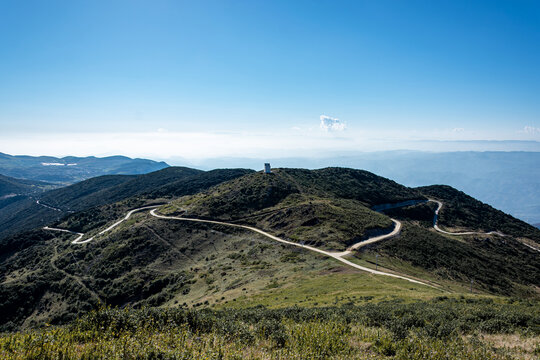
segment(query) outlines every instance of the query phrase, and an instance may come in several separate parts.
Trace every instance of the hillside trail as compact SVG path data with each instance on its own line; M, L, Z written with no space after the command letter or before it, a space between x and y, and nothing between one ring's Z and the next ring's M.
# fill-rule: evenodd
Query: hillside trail
M127 213L125 217L103 230L97 234L87 239L82 240L85 234L63 229L56 228L52 228L47 226L43 227L44 230L54 231L58 231L70 233L78 235L76 239L72 241L72 244L82 244L87 243L93 240L97 236L103 235L105 233L110 231L122 223L130 218L133 213L143 210L156 208L164 204L157 205L147 206L131 210Z
M40 200L36 200L36 204L40 205L51 210L53 210L59 212L64 212L60 209L46 204L40 202Z
M311 246L285 240L254 227L250 226L229 223L220 221L191 218L168 216L161 215L156 213L156 209L154 209L149 212L153 216L160 219L195 222L219 225L244 229L254 232L281 243L298 247L327 256L346 264L351 267L373 274L387 276L404 280L436 289L441 290L441 289L433 285L407 277L391 273L376 270L359 265L343 258L343 256L350 254L350 250L338 253L325 251ZM379 242L381 237L387 238L398 233L401 227L401 223L395 219L396 226L394 230L391 234L384 235L376 237Z
M417 284L423 285L440 290L439 288L430 284L404 276L371 269L354 263L342 257L351 254L353 250L365 245L386 239L398 235L401 228L401 224L398 220L393 220L395 226L393 230L390 234L382 235L374 237L353 245L347 251L336 253L323 250L307 245L296 243L279 238L264 231L250 226L236 224L218 221L189 218L171 217L160 215L155 212L157 207L163 204L158 205L148 206L135 209L129 211L124 218L118 221L97 234L87 239L83 240L85 234L63 229L44 226L43 230L54 231L58 231L72 233L78 237L70 243L75 244L83 244L92 241L96 236L101 235L112 230L123 222L130 218L133 213L148 209L151 209L150 214L157 218L172 220L188 221L221 225L245 229L259 234L278 242L303 248L335 259L351 267L377 275L387 276L404 280Z
M440 210L443 206L443 203L440 201L432 199L428 199L429 202L435 202L438 206L435 212L433 223L434 229L439 232L448 235L452 235L456 236L463 235L497 235L503 237L510 236L498 231L482 232L475 232L471 231L467 232L450 232L440 229L437 223ZM523 245L535 251L540 252L540 249L530 245L522 241L518 241Z
M353 253L353 251L365 246L400 235L402 224L399 220L390 218L394 224L394 228L390 233L377 236L361 241L349 247L346 251L340 252L333 252L327 251L310 246L282 239L257 228L250 226L220 221L181 217L167 216L161 215L156 213L157 208L163 204L147 206L131 210L127 213L125 217L88 239L82 240L85 234L63 229L47 227L42 228L45 230L66 232L74 234L78 236L71 244L82 244L90 242L96 237L110 231L122 223L130 218L133 213L151 208L150 213L154 217L166 220L171 220L195 222L220 225L245 229L259 234L278 242L302 248L330 257L351 267L373 274L387 276L434 288L440 290L440 288L422 281L410 278L405 276L372 269L354 263L344 258ZM508 236L500 232L492 231L487 233L479 232L448 232L441 229L437 226L438 214L444 203L437 200L431 199L426 200L438 204L434 217L433 226L436 231L449 235L492 234L502 236ZM526 245L532 249L540 251L532 246Z
M438 206L435 212L433 223L433 226L436 231L449 235L473 235L477 234L486 235L497 235L503 237L505 237L509 235L507 235L498 231L482 232L475 232L471 231L465 232L450 232L440 229L437 223L438 221L439 212L443 206L443 203L440 201L432 199L428 199L429 202L433 202L437 204Z

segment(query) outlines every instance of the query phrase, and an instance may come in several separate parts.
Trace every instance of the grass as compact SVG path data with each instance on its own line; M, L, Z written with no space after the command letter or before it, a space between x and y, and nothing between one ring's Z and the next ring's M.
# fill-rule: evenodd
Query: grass
M368 302L376 302L399 299L405 301L426 300L442 295L441 291L424 286L410 283L403 280L369 274L348 269L335 264L332 268L317 274L300 274L278 288L272 288L250 296L242 296L233 301L219 306L223 308L227 307L240 308L261 305L272 308L291 306L300 306L305 307L350 304L364 304Z
M415 360L426 359L443 360L532 359L540 353L539 320L538 307L534 304L520 303L499 305L484 301L469 301L438 298L429 302L417 302L409 304L385 303L362 306L335 306L311 309L294 307L275 310L258 307L242 310L223 310L119 309L105 308L93 311L69 325L61 327L48 327L23 333L0 333L0 356L5 359L317 359L378 359Z
M419 280L426 281L435 286L449 293L466 294L470 292L470 284L465 282L461 282L457 280L452 280L435 274L412 264L399 258L381 255L371 251L366 251L362 252L355 252L353 256L349 256L347 260L365 267L373 269L378 269L382 271L403 275ZM482 294L488 296L492 296L484 291L477 289L473 289L475 294Z

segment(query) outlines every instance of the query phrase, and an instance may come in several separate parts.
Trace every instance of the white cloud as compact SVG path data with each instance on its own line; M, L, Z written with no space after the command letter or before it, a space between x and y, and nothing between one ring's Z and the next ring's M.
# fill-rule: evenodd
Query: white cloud
M336 118L324 115L321 115L320 118L321 122L320 123L320 128L326 132L331 131L342 131L346 129L346 123Z
M532 126L525 126L523 130L523 132L527 133L528 134L540 134L540 128L539 128Z
M451 131L455 133L460 132L462 132L466 129L462 128L455 128Z

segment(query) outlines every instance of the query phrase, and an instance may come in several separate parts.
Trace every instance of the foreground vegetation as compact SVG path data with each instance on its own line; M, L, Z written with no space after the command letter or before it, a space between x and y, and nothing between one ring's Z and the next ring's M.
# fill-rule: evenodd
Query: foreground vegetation
M368 304L361 307L351 306L315 308L302 308L296 307L271 310L261 307L239 310L133 309L121 309L105 308L95 311L64 327L47 327L29 332L0 335L0 357L7 359L319 359L510 359L518 358L533 359L540 354L540 308L537 303L525 302L498 304L484 300L449 299L442 297L432 301L408 304L390 303ZM512 339L512 343L501 341L501 334Z

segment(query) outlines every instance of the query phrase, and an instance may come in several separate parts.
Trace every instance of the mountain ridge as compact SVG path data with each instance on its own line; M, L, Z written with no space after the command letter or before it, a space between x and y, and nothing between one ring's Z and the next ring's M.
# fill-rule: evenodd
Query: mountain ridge
M65 185L74 183L83 180L102 175L132 175L148 173L170 166L163 161L159 162L151 160L139 158L131 158L123 156L94 157L96 156L81 157L71 156L61 157L45 156L11 155L0 152L0 174L13 177L18 178L56 183Z
M52 188L56 187L54 184L41 181L36 181L24 179L19 179L7 176L0 174L0 200L13 196L21 195L36 194Z

